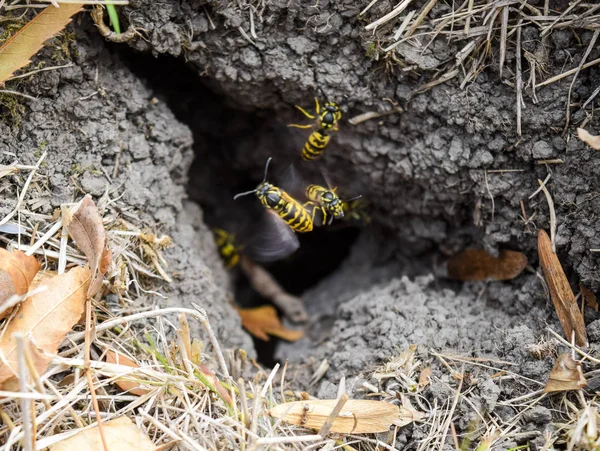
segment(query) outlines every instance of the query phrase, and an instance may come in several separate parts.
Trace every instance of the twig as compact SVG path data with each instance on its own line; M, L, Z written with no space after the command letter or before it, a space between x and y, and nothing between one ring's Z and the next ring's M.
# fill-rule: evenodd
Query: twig
M16 343L17 347L18 376L19 380L19 389L21 393L25 393L29 392L28 387L27 367L25 354L26 352L26 342L25 335L21 333L14 333L13 337ZM29 400L21 396L20 401L21 414L24 438L24 447L25 451L33 451L33 432L31 422L31 417L30 400Z
M566 133L569 126L570 120L570 110L572 89L581 69L585 62L591 51L595 46L596 41L600 33L600 29L596 29L592 37L584 55L577 68L577 70L571 82L568 92L567 100L566 105L566 115L565 126L562 133Z
M600 364L600 359L595 358L590 355L579 349L579 347L568 341L562 337L549 327L546 329L559 341L563 344L587 359L592 362L597 363L595 364Z
M295 322L303 322L309 319L301 299L286 292L279 284L265 269L248 258L242 255L240 258L240 267L246 275L252 287L265 298L270 300L283 311L286 316Z
M442 451L445 444L446 438L451 420L454 412L456 408L460 395L464 378L464 370L460 372L462 376L459 381L459 385L456 392L456 396L454 398L452 406L450 410L447 415L447 419L443 427L443 434L441 439L440 444L439 450Z
M556 253L556 238L557 222L555 210L553 201L551 196L548 190L542 181L538 179L538 183L540 184L540 187L544 193L548 204L550 216L550 222L551 240L552 244L553 252Z
M42 155L37 162L34 168L30 173L22 189L21 195L19 197L16 205L14 209L0 221L0 225L4 225L16 214L19 209L28 190L30 184L34 176L47 154L47 151L42 154Z
M196 309L197 315L193 315L195 316L199 315L200 320L206 331L216 354L223 373L225 377L230 378L230 377L226 362L222 353L219 343L209 322L208 317L205 310L196 304L192 302L192 306Z
M486 190L491 200L492 206L492 212L491 217L492 215L492 222L494 218L495 208L495 203L493 195L491 192L488 182L487 174L487 170L485 170L484 173L484 178L485 182Z
M520 18L517 27L516 50L515 61L516 59L516 89L517 97L516 101L517 103L516 107L517 113L517 135L520 136L522 135L522 118L523 98L522 94L523 86L522 74L521 55L521 24L522 20ZM532 70L536 70L533 67Z
M541 83L537 84L535 87L536 89L543 86L553 83L567 77L576 73L581 69L586 69L596 64L600 63L600 58L598 58L586 64L585 64L579 68L575 68L558 75L550 78Z
M94 383L90 366L90 355L92 328L91 319L92 313L92 299L88 297L86 300L85 323L85 334L84 357L84 371L89 386L92 404L96 414L97 424L99 435L100 435L104 451L110 451L105 435L99 406L94 385Z
M506 55L507 41L507 36L509 13L509 5L502 7L501 27L500 46L499 74L499 76L502 77L504 64ZM520 54L515 57L519 58ZM518 30L521 28L519 26Z
M2 89L4 90L0 90L0 93L5 94L14 95L18 96L23 97L30 100L37 100L37 98L31 96L23 93L11 90L6 90Z
M319 431L319 435L324 439L326 438L333 425L333 423L339 414L345 404L349 398L345 392L338 400L337 404L331 412L327 419L324 423Z
M528 199L532 199L534 197L540 192L542 191L542 187L540 186L539 188L534 191L535 192L531 194ZM542 184L544 187L550 178L552 173L550 171L542 183Z
M370 24L365 27L366 30L375 30L379 26L389 21L402 13L406 8L413 0L404 0L390 12L374 22Z

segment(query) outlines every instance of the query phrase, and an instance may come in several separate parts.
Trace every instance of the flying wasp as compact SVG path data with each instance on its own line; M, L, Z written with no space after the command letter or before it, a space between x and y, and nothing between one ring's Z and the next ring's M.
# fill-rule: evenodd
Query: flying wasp
M301 155L304 160L309 161L319 158L327 146L331 138L329 133L333 131L337 131L339 127L338 122L341 120L342 114L339 106L331 102L327 102L321 107L317 98L315 98L315 107L316 115L311 114L296 104L296 108L304 114L308 118L316 121L315 123L306 125L296 124L290 124L287 126L305 129L311 128L316 126L319 128L311 133L303 147Z
M268 182L267 179L268 169L272 158L269 158L266 163L262 182L253 190L237 194L234 199L251 194L256 194L262 205L273 211L293 230L300 233L313 231L313 221L310 212L305 207L283 190Z
M345 215L344 205L361 198L361 195L345 200L340 199L340 198L336 192L337 188L330 189L316 184L311 184L306 189L306 195L310 203L314 203L321 213L322 217L322 223L330 224L335 219L343 219Z
M235 234L229 232L223 229L218 228L214 228L213 231L217 248L224 262L227 269L233 269L239 262L241 250L242 252L242 247L237 244Z

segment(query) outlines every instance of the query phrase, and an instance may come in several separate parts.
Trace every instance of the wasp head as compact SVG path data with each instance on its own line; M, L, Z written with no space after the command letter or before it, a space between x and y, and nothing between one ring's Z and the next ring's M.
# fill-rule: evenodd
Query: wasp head
M336 219L340 219L344 217L343 203L337 195L332 191L327 191L321 195L321 200L322 204L329 210Z

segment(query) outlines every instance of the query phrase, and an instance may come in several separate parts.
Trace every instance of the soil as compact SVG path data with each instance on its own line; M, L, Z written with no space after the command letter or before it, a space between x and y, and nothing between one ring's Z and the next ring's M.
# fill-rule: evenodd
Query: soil
M314 239L305 236L296 258L269 267L287 289L302 296L311 320L300 343L280 345L275 357L296 363L294 385L320 397L333 397L343 375L348 392L358 396L374 368L416 343L418 358L441 368L436 352L508 362L489 364L530 379L492 379L496 370L467 365L474 378L472 406L461 402L458 427L467 428L476 409L510 418L512 408L498 402L540 389L554 362L553 354L536 359L528 349L548 336L547 327L562 331L539 278L530 270L511 282L455 283L433 276L436 264L465 247L482 247L494 254L502 247L525 252L533 269L538 265L536 228L549 229L549 210L543 194L528 199L546 176L558 219L556 250L574 288L580 283L599 291L598 255L588 250L600 247L597 182L600 162L595 152L576 139L574 125L583 124L593 135L600 127L582 106L600 82L597 66L581 71L572 87L571 127L563 134L570 77L537 90L536 97L526 88L521 137L516 133L515 50L507 52L503 78L499 74L497 53L486 69L462 89L457 78L414 96L451 49L439 39L426 58L407 47L399 52L421 69L404 71L372 56L368 46L373 39L363 26L393 8L392 2L378 1L363 20L356 17L365 4L347 1L243 3L214 1L157 2L137 0L121 13L147 37L119 46L101 41L87 16L70 26L77 36L74 67L38 74L35 82L18 87L39 99L29 103L19 127L0 121L0 165L15 155L31 165L42 142L49 153L45 173L52 193L44 213L87 192L100 197L108 187L140 220L173 237L175 245L168 254L169 271L178 275L166 300L147 296L147 304L188 306L193 301L205 308L223 344L255 351L228 299L233 296L233 283L219 260L208 226L251 227L256 209L255 198L233 203L233 194L254 188L261 179L266 159L273 156L272 176L277 180L291 162L295 164L306 133L285 126L303 119L293 105L312 108L313 98L322 94L341 105L345 119L370 111L390 112L392 102L405 110L353 126L344 121L318 167L349 197L361 193L373 209L371 226L319 232ZM536 27L523 28L523 44L530 52L548 46L547 77L579 64L593 33L556 30L543 45ZM521 420L522 431L534 431L513 443L541 446L553 416L545 403ZM452 395L447 377L436 377L427 392L429 402L445 403ZM585 313L592 353L600 348L600 316L587 308ZM424 432L416 425L400 430L397 449L413 449ZM324 358L331 366L323 379L309 388L310 376ZM238 302L260 302L245 293L243 279L238 278ZM249 33L251 9L257 38L245 39L238 27ZM13 207L0 200L0 217ZM548 159L563 159L563 164L536 164ZM524 223L521 200L532 222ZM589 54L588 61L600 57L597 47ZM121 169L112 177L118 153ZM74 165L83 168L74 180Z

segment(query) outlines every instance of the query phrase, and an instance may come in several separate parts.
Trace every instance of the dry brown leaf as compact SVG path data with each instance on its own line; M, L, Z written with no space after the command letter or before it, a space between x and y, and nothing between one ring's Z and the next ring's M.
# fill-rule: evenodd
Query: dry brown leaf
M420 375L418 384L421 388L425 387L430 384L431 379L432 371L431 367L427 367L422 370Z
M256 337L264 341L269 341L269 335L275 336L290 341L296 341L304 336L304 332L300 330L292 330L284 328L279 319L275 308L269 305L246 309L237 309L241 318L243 327L250 333Z
M398 406L383 401L365 400L348 400L334 421L330 431L336 433L370 433L387 432L392 425L399 420L400 410ZM272 408L269 413L272 417L279 418L289 423L315 429L320 429L328 418L339 400L306 400L304 401L297 401L280 404Z
M580 363L574 360L570 353L565 353L558 356L555 364L550 374L544 390L546 393L551 392L575 390L581 389L585 387L587 383L582 371Z
M123 376L115 379L114 383L125 392L138 396L146 395L151 390L141 387L139 382L135 381L136 376ZM134 361L128 357L122 354L112 350L108 350L105 357L105 361L108 363L118 364L135 368L139 368L139 365Z
M13 166L0 165L0 179L5 176L12 174L14 172L18 172L19 170L17 167Z
M32 358L38 373L42 374L45 370L52 357L43 353L55 354L60 344L67 334L82 316L90 279L90 272L89 268L76 267L63 274L44 281L42 285L47 286L47 290L29 297L22 303L20 312L8 324L0 341L0 384L16 376L17 372L17 351L16 342L13 337L14 333L22 333L32 341L30 348Z
M599 309L599 305L597 301L596 295L590 290L582 284L580 282L580 289L582 296L583 299L586 305L593 309L597 312Z
M124 416L102 423L103 432L107 442L108 449L111 451L154 451L156 447L145 433L144 433L127 417ZM105 451L97 425L96 427L81 431L75 435L50 447L50 451L71 451L75 450L96 451Z
M23 252L16 250L10 251L0 248L0 306L9 299L12 295L23 295L27 293L34 278L41 266L33 256L26 256ZM7 314L10 312L3 312Z
M68 4L63 2L58 9L51 5L47 7L6 41L0 48L0 83L8 79L14 72L28 64L32 56L36 54L42 46L44 42L58 33L71 21L71 17L83 8L83 4L77 3Z
M540 261L543 271L557 315L565 334L566 339L570 341L574 330L576 344L580 346L588 346L587 336L583 317L577 305L575 297L566 277L558 258L552 250L552 246L551 241L547 233L541 228L538 233L538 250Z
M584 129L580 128L577 129L578 137L579 139L588 145L595 150L600 150L600 136L596 136L592 135Z
M87 257L91 270L91 281L88 293L88 297L92 297L101 289L103 280L111 259L111 254L106 245L106 234L100 213L92 199L87 195L82 201L79 208L72 216L65 214L63 219L67 228L69 234L75 242L77 246Z
M494 257L482 249L468 249L451 258L447 263L448 277L452 279L464 281L497 280L509 280L518 276L527 265L527 258L523 253L509 250L500 250L498 257Z

